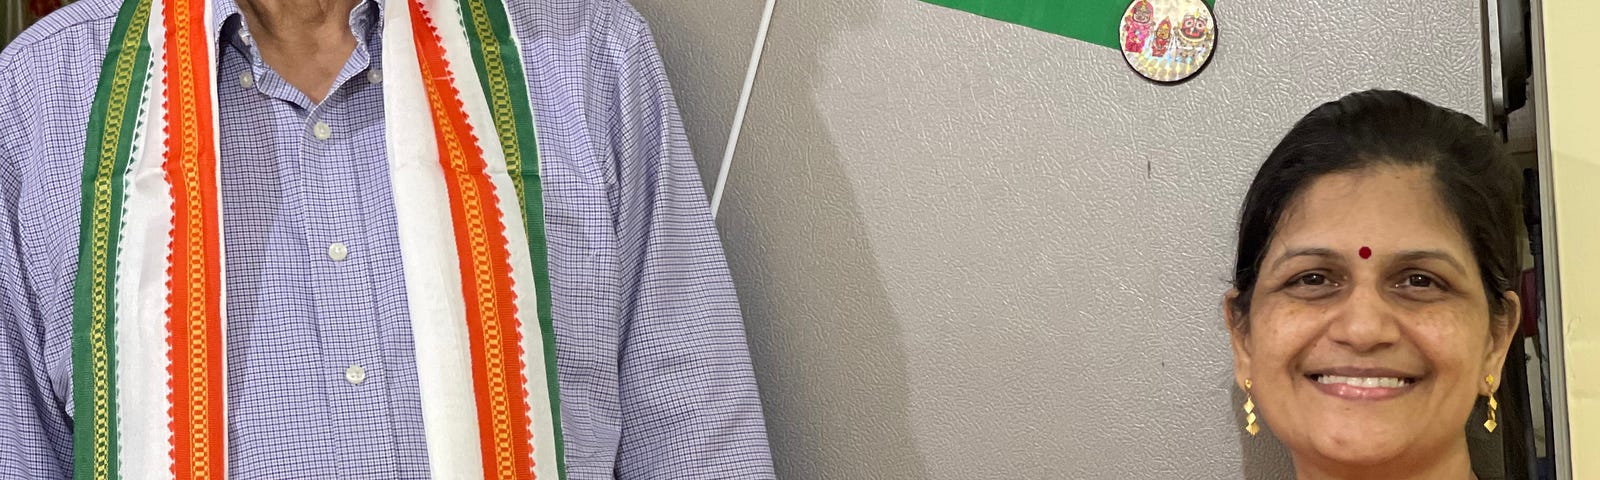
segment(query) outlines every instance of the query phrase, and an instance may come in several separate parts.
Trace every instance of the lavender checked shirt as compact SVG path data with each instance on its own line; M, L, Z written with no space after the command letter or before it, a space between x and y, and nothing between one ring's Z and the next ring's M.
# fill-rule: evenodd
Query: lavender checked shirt
M773 479L763 420L734 290L658 53L645 22L625 0L510 0L534 103L544 180L562 416L570 479ZM350 25L359 43L324 102L314 104L259 59L234 0L217 1L223 223L228 291L228 457L232 479L408 479L429 477L418 383L384 143L380 0L366 0L350 13ZM87 118L119 0L83 0L35 24L0 54L0 479L66 479L72 473L71 311Z

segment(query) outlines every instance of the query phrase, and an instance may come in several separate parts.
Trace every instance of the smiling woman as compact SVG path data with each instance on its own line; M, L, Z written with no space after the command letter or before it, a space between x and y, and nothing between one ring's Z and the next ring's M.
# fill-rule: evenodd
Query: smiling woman
M1236 382L1247 392L1248 406L1292 452L1298 478L1391 478L1474 479L1464 427L1478 397L1493 397L1519 307L1512 280L1518 277L1518 196L1515 171L1490 130L1468 117L1397 91L1367 91L1324 104L1300 120L1269 155L1251 186L1242 209L1233 289L1225 295L1224 308L1232 336ZM1495 429L1493 420L1476 428Z

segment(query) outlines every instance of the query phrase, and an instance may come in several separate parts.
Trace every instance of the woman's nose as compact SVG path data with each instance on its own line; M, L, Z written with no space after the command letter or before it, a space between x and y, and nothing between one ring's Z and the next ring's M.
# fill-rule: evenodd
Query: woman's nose
M1378 350L1394 344L1399 341L1400 329L1398 325L1399 317L1396 308L1383 296L1379 286L1363 286L1355 289L1335 310L1334 316L1326 334L1330 340L1358 352L1366 352Z

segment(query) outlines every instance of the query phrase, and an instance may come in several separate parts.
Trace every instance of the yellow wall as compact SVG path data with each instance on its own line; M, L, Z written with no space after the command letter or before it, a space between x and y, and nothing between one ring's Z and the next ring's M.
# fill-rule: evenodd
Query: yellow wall
M1589 0L1547 0L1543 2L1545 77L1552 186L1562 323L1564 327L1567 402L1570 426L1573 479L1600 479L1600 443L1600 91L1600 66L1593 57L1595 21L1600 18L1600 2Z

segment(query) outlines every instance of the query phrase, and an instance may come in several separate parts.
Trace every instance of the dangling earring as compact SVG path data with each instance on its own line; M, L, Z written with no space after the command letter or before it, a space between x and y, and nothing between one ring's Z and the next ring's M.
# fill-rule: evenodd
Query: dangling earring
M1489 406L1488 417L1486 421L1483 425L1488 432L1494 432L1497 426L1497 413L1498 405L1493 392L1494 375L1487 375L1485 381L1491 388L1488 405Z
M1253 398L1250 393L1252 385L1251 380L1247 379L1244 382L1244 388L1247 394L1247 400L1242 409L1247 413L1246 419L1247 423L1245 429L1251 436L1256 436L1260 429L1256 422L1257 416L1254 412L1255 406L1253 402Z

